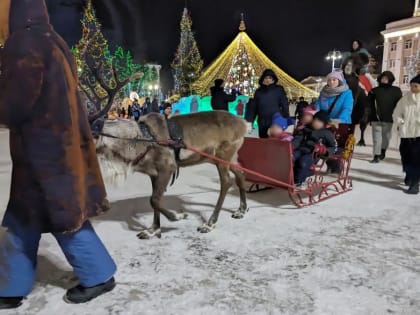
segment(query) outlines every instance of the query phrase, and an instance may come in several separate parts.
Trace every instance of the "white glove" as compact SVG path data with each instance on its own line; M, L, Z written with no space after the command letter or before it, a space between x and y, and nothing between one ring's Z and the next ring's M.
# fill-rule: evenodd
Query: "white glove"
M247 129L247 133L251 133L253 129L253 124L249 122L246 123Z
M397 123L401 125L405 123L404 119L400 118L398 118Z

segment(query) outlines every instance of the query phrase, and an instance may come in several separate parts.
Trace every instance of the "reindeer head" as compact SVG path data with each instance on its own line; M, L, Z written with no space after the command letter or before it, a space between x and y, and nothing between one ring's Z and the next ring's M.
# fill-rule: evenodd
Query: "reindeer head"
M133 141L141 136L136 122L127 120L97 120L94 126L100 124L101 134L109 135L109 137L98 134L95 138L97 156L100 163L101 169L105 182L110 185L117 185L125 181L127 175L135 171L136 165L134 165L139 154L145 150L145 144ZM134 139L131 141L126 139Z

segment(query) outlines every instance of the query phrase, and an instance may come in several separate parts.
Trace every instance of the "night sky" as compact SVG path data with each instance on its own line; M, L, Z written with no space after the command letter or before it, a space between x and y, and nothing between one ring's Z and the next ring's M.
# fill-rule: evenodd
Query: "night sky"
M334 48L344 51L348 50L352 39L357 38L362 40L371 53L381 59L382 49L376 49L376 45L383 43L380 33L388 22L412 16L415 0L350 0L346 1L328 0L261 0L257 1L243 0L187 0L193 21L193 26L198 44L206 65L217 57L236 35L241 11L245 14L249 34L256 43L274 62L291 75L300 80L309 75L325 74L331 66L324 59L329 50ZM185 0L93 0L99 19L103 26L104 33L111 45L119 44L132 51L138 61L156 62L164 66L163 84L166 89L170 83L169 67L179 40L179 24ZM52 22L56 29L71 46L80 39L80 19L84 0L47 0Z

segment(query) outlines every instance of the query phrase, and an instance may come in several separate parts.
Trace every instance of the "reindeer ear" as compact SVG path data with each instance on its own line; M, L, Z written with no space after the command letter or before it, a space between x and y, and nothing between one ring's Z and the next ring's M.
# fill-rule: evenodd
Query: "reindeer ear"
M10 5L10 0L0 0L0 45L4 45L9 35L9 25Z

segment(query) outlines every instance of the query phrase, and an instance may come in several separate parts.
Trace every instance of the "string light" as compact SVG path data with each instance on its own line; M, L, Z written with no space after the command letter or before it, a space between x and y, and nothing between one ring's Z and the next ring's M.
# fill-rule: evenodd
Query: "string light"
M254 83L255 78L259 78L264 70L268 68L272 69L278 77L280 85L284 87L289 98L296 98L302 96L306 98L318 97L318 93L306 87L283 71L266 56L251 39L245 31L246 29L244 22L241 20L241 31L231 43L212 64L205 69L199 79L194 84L194 89L201 95L207 95L215 79L219 78L224 79L231 85L231 81L234 76L232 69L240 59L245 61L244 67L238 66L244 71L246 66L249 69L245 71L250 77L247 81L250 81L250 89L248 89L246 95L252 95L255 89L257 82ZM244 59L244 52L246 56Z

